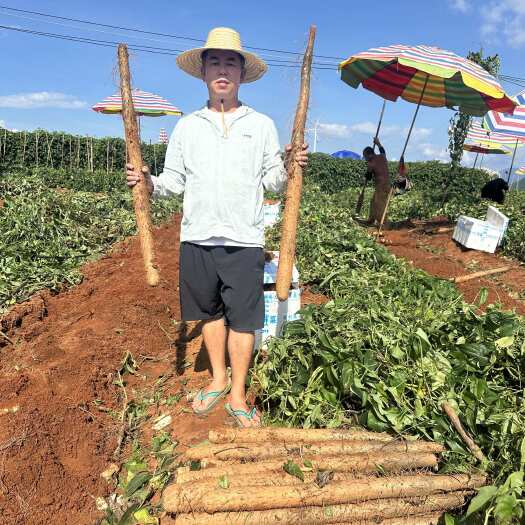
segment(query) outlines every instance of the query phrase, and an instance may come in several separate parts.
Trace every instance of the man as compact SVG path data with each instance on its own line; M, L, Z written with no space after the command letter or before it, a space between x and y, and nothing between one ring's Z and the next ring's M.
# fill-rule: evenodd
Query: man
M506 181L502 178L495 178L486 183L483 187L481 191L481 198L489 199L500 204L503 204L505 199L505 191L509 191L509 187Z
M206 107L180 119L169 141L163 173L158 177L151 176L145 166L140 174L127 164L127 178L129 187L143 180L153 197L164 197L185 192L181 228L180 267L179 275L182 320L205 320L202 332L212 368L212 382L197 393L191 406L196 414L206 414L230 392L226 409L241 427L259 426L260 417L255 408L247 407L245 385L254 345L254 331L264 326L264 299L263 295L264 243L263 190L280 191L286 180L286 172L281 156L276 128L272 120L240 102L238 96L240 84L258 80L267 70L266 64L254 54L243 51L238 32L227 28L214 28L209 34L205 47L183 52L177 59L178 66L191 75L205 81L209 98ZM304 167L307 162L307 145L294 158ZM232 374L230 384L225 361L226 348L229 354ZM285 163L289 161L291 146L287 145Z
M363 158L367 161L368 171L366 175L367 181L374 177L375 189L370 206L370 211L368 221L369 224L381 223L382 217L390 190L390 183L388 167L385 150L376 136L372 142L379 147L379 154L375 154L373 147L366 147L363 151Z

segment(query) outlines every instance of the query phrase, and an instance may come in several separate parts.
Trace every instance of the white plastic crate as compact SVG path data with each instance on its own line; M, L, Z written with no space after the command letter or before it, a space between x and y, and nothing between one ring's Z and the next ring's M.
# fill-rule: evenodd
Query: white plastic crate
M273 255L273 260L265 262L264 271L264 284L272 284L276 282L277 273L279 258L279 251L273 251L269 252L265 252ZM299 273L294 263L292 274L292 285L297 285L299 281Z
M280 335L284 322L299 319L298 312L301 307L301 293L298 287L299 281L299 272L294 264L292 272L292 288L286 301L280 302L275 291L264 291L265 317L263 329L255 332L255 348L260 348L269 337ZM279 257L279 251L266 252L272 254L272 260L265 262L264 271L264 284L274 284L276 280Z
M278 300L276 292L272 291L264 291L265 315L264 326L262 330L255 331L255 348L261 348L265 342L270 337L280 336L283 325L286 321L291 321L299 319L298 311L301 309L301 292L299 288L295 288L289 291L288 300L281 302Z
M493 225L488 222L462 215L458 219L452 238L462 245L468 248L487 252L494 253L498 245L503 234L501 229Z
M500 229L500 237L498 241L498 246L502 244L503 237L507 229L509 222L509 218L507 217L496 208L492 206L489 206L487 211L486 218L486 222Z
M264 222L264 227L267 228L271 227L279 220L281 203L280 201L273 204L263 204Z

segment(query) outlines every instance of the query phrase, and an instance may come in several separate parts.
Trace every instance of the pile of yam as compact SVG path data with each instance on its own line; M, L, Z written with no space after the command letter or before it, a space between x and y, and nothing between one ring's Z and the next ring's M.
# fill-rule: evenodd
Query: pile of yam
M184 458L190 466L178 468L175 482L164 490L163 505L165 510L175 515L175 523L182 525L257 524L348 524L423 525L436 524L444 513L463 506L469 497L486 482L482 474L437 474L439 455L444 449L441 445L425 441L397 439L389 435L358 430L262 428L256 429L230 429L209 432L209 442L187 449ZM194 470L196 463L201 469Z

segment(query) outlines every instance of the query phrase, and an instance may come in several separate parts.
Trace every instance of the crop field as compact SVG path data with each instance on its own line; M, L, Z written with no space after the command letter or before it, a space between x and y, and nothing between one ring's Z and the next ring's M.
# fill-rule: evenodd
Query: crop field
M525 320L517 314L486 303L487 295L481 290L474 304L467 303L453 283L433 277L391 254L352 219L365 165L358 161L339 161L320 154L313 155L305 180L296 252L302 281L312 293L326 297L325 304L305 306L298 321L287 323L283 336L272 340L267 350L258 354L251 378L251 390L259 400L267 422L284 426L332 428L356 425L397 435L410 434L445 445L446 449L440 472L476 472L484 469L490 476L490 485L480 491L461 516L447 516L447 523L519 523L525 512L522 493L525 457ZM54 295L71 289L83 280L82 264L106 255L115 243L135 233L132 203L121 172L85 168L73 169L53 162L51 166L19 166L1 173L0 188L0 315L41 289L50 289ZM479 189L488 176L482 171L465 169L451 181L444 163L414 163L408 167L415 189L393 200L390 217L393 222L444 216L454 221L460 214L483 217L488 203L479 199ZM162 469L148 473L137 436L126 462L129 477L120 483L135 511L151 520L160 512L151 497L166 484L173 470L174 445L164 434L153 438L151 456L162 462ZM525 192L510 192L504 205L498 207L511 219L502 254L518 261L525 261ZM461 415L462 424L487 457L483 463L477 463L441 409L446 401ZM164 222L181 209L180 198L155 202L152 211L156 224ZM266 248L278 248L279 226L269 233ZM136 372L137 363L128 355L119 372ZM0 343L0 356L4 358L11 348ZM179 402L179 394L164 399L167 404ZM366 191L365 211L372 192ZM5 334L11 341L17 334Z

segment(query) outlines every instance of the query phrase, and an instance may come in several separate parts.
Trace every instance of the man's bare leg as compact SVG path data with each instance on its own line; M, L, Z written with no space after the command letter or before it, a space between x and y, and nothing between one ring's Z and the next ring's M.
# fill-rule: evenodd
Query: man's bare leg
M227 329L224 323L224 319L206 321L202 328L202 332L204 343L208 353L212 370L212 382L204 389L204 393L212 391L222 391L228 383L228 378L225 359L226 351ZM202 401L195 399L192 405L196 410L203 410L214 398L208 398Z
M228 336L228 350L230 359L232 374L232 386L230 396L230 402L232 409L236 410L240 409L248 413L250 410L246 402L246 394L245 390L246 380L253 353L254 341L254 332L236 332L230 328ZM256 414L252 421L240 416L244 426L254 426L258 424L260 420L259 414Z

